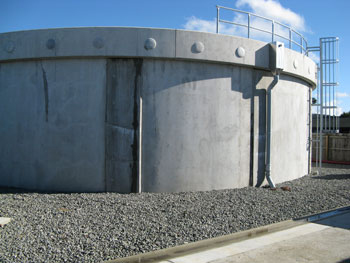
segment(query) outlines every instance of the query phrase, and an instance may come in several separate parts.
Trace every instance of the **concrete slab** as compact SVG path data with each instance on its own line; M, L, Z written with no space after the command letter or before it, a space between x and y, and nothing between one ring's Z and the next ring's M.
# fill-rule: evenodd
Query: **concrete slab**
M304 262L348 262L345 260L350 260L350 232L347 230L315 224L311 223L299 228L296 228L292 239L286 231L282 231L278 234L285 235L285 239L279 240L271 235L269 238L272 238L273 243L269 244L259 244L259 239L251 240L257 247L247 247L247 250L242 253L237 253L231 256L217 260L211 261L211 263L228 263L239 262L243 263L248 262ZM234 247L239 246L245 246L244 242L243 244L235 244ZM184 261L175 261L174 262L186 262Z
M202 241L190 244L116 260L109 262L133 262L188 263L192 262L201 263L268 262L350 262L350 212L348 208L335 215L312 222L306 220L300 221L287 221L222 237Z

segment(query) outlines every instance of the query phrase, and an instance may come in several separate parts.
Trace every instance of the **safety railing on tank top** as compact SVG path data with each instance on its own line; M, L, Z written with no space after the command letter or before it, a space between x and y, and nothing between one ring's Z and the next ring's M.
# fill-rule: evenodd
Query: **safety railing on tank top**
M220 33L220 23L224 23L238 26L247 28L247 37L252 39L252 32L262 32L271 35L272 42L282 39L286 41L289 45L289 48L294 50L299 49L300 52L306 54L307 48L307 42L303 35L296 31L290 27L279 22L265 17L248 12L226 7L220 6L216 6L217 8L216 33ZM246 24L240 23L242 21L231 21L220 19L220 9L228 10L233 12L236 14L242 14L246 16L245 20ZM252 25L253 20L254 18L263 19L261 20L266 21L271 24L271 30L267 30L264 28L260 28ZM276 26L277 26L283 29L279 31L285 31L288 35L288 37L277 32L276 31Z

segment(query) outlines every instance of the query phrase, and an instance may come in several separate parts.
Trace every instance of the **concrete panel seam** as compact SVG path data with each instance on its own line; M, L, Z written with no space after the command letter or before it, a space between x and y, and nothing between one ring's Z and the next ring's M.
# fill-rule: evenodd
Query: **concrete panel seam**
M48 122L49 100L48 88L48 84L46 72L44 69L42 62L41 63L42 72L43 84L44 92L45 108L45 118L46 122Z

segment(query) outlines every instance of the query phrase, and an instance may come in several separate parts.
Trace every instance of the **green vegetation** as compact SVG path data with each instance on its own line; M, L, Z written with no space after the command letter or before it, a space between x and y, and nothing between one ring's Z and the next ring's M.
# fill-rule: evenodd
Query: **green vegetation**
M340 116L340 118L349 118L350 116L350 111L346 112L343 112Z

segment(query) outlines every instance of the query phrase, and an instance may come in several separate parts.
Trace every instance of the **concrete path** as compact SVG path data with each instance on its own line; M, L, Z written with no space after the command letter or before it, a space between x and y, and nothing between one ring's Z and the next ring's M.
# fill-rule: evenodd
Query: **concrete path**
M227 263L240 262L244 263L253 262L283 262L287 263L292 262L350 262L350 231L348 230L350 225L350 212L339 216L334 216L333 218L325 219L326 225L321 222L314 223L309 223L255 238L235 243L219 248L187 256L176 258L162 262L185 263L194 262ZM331 222L347 224L348 229L328 226Z
M259 262L288 262L350 262L350 206L348 208L316 215L297 221L291 220L226 236L198 242L173 248L157 251L122 259L116 260L110 262L138 262L183 263L208 263Z

